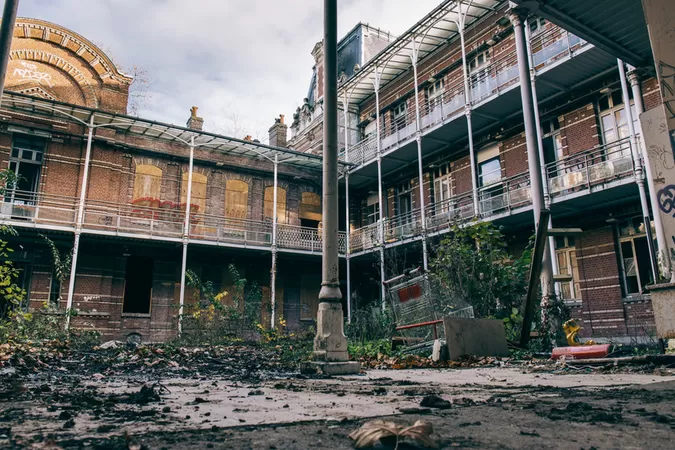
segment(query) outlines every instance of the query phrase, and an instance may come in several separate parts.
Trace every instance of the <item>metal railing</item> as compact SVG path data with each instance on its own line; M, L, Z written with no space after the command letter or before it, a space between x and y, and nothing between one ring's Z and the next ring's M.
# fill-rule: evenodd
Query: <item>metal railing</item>
M631 143L629 139L624 139L603 145L599 145L591 149L571 155L565 158L545 165L549 186L549 194L554 198L558 196L590 189L595 186L617 179L634 175L634 164L632 153Z
M10 220L30 223L35 226L45 225L71 227L75 226L77 211L79 202L76 198L17 190L8 190L0 203L0 220Z
M542 32L535 35L530 39L533 60L535 69L539 70L567 56L571 56L573 52L585 44L585 41L563 29L556 26L552 26Z
M322 235L320 229L284 224L278 224L277 233L277 245L282 248L286 248L316 252L322 252ZM338 253L346 253L346 236L345 232L338 232Z
M518 82L519 78L518 67L517 54L513 51L500 56L499 58L491 62L484 67L476 70L469 74L469 80L470 98L472 103L476 103L486 98L498 93L502 90Z
M483 187L479 189L478 195L479 199L479 210L482 217L488 217L510 211L531 204L531 194L529 172L524 172Z
M384 219L384 224L385 242L391 242L420 235L422 231L421 209L419 208L404 214L398 215Z

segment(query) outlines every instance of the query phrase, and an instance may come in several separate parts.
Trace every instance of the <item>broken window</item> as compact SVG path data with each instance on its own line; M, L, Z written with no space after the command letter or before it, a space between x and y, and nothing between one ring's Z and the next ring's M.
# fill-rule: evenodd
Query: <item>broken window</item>
M321 198L318 194L310 192L302 192L299 214L300 222L303 227L318 228L322 220L322 211Z
M140 256L131 256L127 258L126 264L125 287L123 305L123 313L150 314L151 310L151 304L153 277L153 270L154 262L151 258Z
M555 238L556 257L558 265L558 273L562 275L570 275L572 280L559 283L561 296L563 300L581 299L579 270L575 245L575 237L560 236Z
M38 191L40 174L42 165L44 151L46 143L46 139L25 135L18 135L13 138L11 154L9 160L9 170L15 174L17 178L17 182L13 189L6 190L5 201L22 205L34 205L36 201L36 195Z
M645 286L653 281L653 277L651 271L651 265L647 234L643 219L640 217L635 217L619 224L619 245L623 286L626 296L633 294L639 294L643 292ZM652 221L651 225L652 231L652 235L655 235L655 229ZM654 246L656 249L656 242Z
M227 180L226 184L225 203L225 215L227 218L246 219L248 214L248 196L249 188L248 184L240 180Z
M277 186L277 222L283 224L287 223L286 212L286 190ZM266 219L273 220L274 214L274 186L269 186L265 188L264 195L264 218Z

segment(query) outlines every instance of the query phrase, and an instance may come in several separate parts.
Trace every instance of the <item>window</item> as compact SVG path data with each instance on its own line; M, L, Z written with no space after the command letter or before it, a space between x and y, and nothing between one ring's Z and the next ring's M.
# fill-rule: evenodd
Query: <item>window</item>
M630 136L621 91L617 90L600 98L599 104L602 133L604 144L608 144L628 138ZM611 160L630 156L630 149L627 144L619 147L608 149L608 156ZM631 112L633 119L633 125L635 130L639 130L638 123L639 118L636 112L634 103L631 100Z
M560 282L560 292L563 300L581 299L580 290L580 280L578 263L576 254L575 241L574 237L555 237L556 256L558 267L558 273L562 275L571 275L572 279L569 281Z
M539 18L531 17L528 21L531 36L534 36L544 31L547 22L544 18Z
M392 133L403 128L407 125L407 104L405 100L393 108L392 113Z
M545 164L550 165L547 172L549 176L553 177L557 176L557 168L554 163L563 159L564 157L559 122L557 118L553 118L553 119L546 121L542 124L542 141Z
M489 51L486 50L477 54L469 61L468 66L470 89L474 91L474 98L480 98L489 92L488 86L489 76Z
M379 201L378 196L379 195L375 194L368 197L366 201L367 204L366 209L366 225L370 225L376 223L379 219Z
M412 187L410 182L406 182L401 184L397 188L397 195L396 199L397 207L397 211L402 220L407 222L411 218L406 216L412 212Z
M495 157L479 164L479 179L481 187L489 185L500 181L501 177L501 170L499 157Z
M193 172L192 176L191 205L196 205L196 209L193 207L190 208L191 215L197 213L202 214L206 212L207 176L200 173ZM189 174L188 172L184 172L182 176L181 203L184 204L187 202L187 190Z
M150 258L139 256L129 256L126 262L125 288L123 306L123 313L142 314L150 314L151 310L151 304L153 277L153 269L154 261Z
M449 165L447 164L442 167L434 171L434 197L437 213L443 213L451 211L452 207L450 200L452 197L452 177Z
M300 221L302 227L318 228L322 220L322 209L321 198L318 194L310 192L303 192L301 196L301 200L299 214Z
M502 182L500 184L501 176L501 168L498 144L494 144L480 150L477 155L478 171L478 180L480 191L479 200L481 212L487 214L491 214L504 207L504 199Z
M427 87L426 92L427 102L429 111L432 111L442 103L443 99L444 85L444 79L439 79L434 82Z
M158 167L152 165L142 164L137 164L135 170L133 192L133 200L144 198L160 199L161 188L162 170Z
M227 180L225 191L225 215L227 218L246 219L248 215L248 194L249 188L248 184L240 180Z
M645 286L652 281L651 264L646 231L643 219L640 217L635 217L619 224L618 234L619 236L619 245L624 292L627 296L633 294L638 294L643 292ZM652 236L655 232L653 222L652 225Z
M264 195L264 219L273 220L274 214L274 186L269 186L265 188ZM287 223L286 212L286 190L277 186L277 222L283 224Z
M11 189L6 192L6 201L18 204L33 205L36 200L36 195L38 190L40 174L43 158L43 154L46 143L46 139L23 135L18 135L13 138L11 154L9 160L9 170L17 175L17 182L15 188Z

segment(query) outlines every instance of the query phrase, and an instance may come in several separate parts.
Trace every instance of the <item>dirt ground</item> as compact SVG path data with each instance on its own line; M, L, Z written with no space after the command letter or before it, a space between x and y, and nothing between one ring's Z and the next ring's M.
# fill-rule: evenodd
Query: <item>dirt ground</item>
M207 353L197 358L149 359L135 358L114 353L106 360L88 355L68 355L56 362L0 367L0 448L178 449L331 449L354 448L348 435L370 419L380 418L408 425L420 419L431 423L440 448L599 448L672 448L675 437L675 373L671 368L650 366L628 369L614 369L566 368L554 365L496 361L486 366L454 369L370 370L361 375L345 377L306 376L272 365L270 356L239 349ZM432 395L445 400L425 407ZM414 448L404 443L398 449Z

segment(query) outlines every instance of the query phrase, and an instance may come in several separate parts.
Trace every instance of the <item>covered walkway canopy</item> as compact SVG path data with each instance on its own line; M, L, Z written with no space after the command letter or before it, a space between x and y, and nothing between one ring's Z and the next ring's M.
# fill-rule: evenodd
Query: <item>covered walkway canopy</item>
M527 9L531 13L548 20L602 49L614 56L635 67L646 68L653 68L653 58L645 16L641 0L511 0L517 5Z

